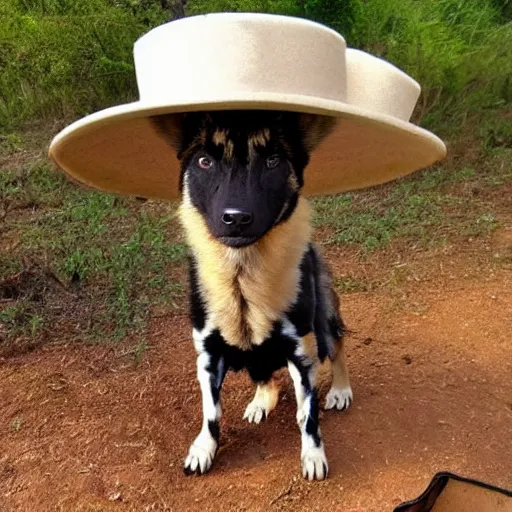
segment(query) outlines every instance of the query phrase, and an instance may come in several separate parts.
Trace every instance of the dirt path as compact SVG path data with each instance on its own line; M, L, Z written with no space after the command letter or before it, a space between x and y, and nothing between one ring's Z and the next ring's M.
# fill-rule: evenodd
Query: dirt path
M200 478L185 478L181 469L183 458L201 423L200 393L195 380L194 356L186 317L173 317L155 322L142 364L134 368L132 355L123 353L127 346L99 347L55 346L3 362L0 368L0 511L221 510L326 510L350 512L385 512L422 491L436 471L450 470L512 489L512 269L510 264L490 264L512 248L512 232L501 230L490 246L462 252L460 246L419 256L394 265L411 269L397 285L373 292L345 294L342 301L345 319L355 332L346 343L356 402L347 413L324 412L321 421L330 464L330 477L326 482L310 483L299 477L299 437L295 422L295 405L290 381L284 373L280 405L263 426L245 425L241 417L253 391L245 375L228 375L223 394L222 446L212 473ZM339 254L329 254L337 274L348 268L377 272L379 260L360 266ZM323 398L328 383L320 387Z

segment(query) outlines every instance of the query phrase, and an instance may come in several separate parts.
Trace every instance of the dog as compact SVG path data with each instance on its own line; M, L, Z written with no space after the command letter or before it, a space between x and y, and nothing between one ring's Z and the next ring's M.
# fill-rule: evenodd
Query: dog
M154 124L174 147L181 166L180 186L182 197L179 214L189 248L190 315L193 329L193 340L197 356L197 375L202 394L203 414L202 429L191 445L184 463L184 474L202 474L210 470L219 445L222 383L227 371L246 370L256 385L255 395L245 411L244 418L253 423L260 423L277 405L279 389L272 374L286 366L293 381L297 404L297 421L301 435L301 463L303 476L311 481L327 478L328 464L319 426L319 403L315 381L318 365L328 358L332 364L332 385L326 397L325 409L345 410L351 405L353 397L344 355L343 340L346 329L339 311L339 300L334 290L331 275L318 248L311 241L311 210L308 202L301 194L311 151L329 134L336 121L330 117L290 112L250 111L197 112L154 117Z

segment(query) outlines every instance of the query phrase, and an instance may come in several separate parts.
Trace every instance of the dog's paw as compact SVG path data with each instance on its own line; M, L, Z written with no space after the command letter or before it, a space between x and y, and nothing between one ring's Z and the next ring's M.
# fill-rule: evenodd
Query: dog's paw
M254 399L247 407L244 414L243 419L246 419L249 423L253 423L258 424L262 421L266 420L269 412L264 406L256 402Z
M250 423L255 423L257 424L266 419L272 410L276 407L278 400L279 389L275 381L271 381L264 385L258 385L254 398L249 404L246 409L243 418L247 420Z
M215 450L204 448L194 443L190 448L184 463L184 472L186 476L195 475L201 475L209 471L212 465L215 454Z
M328 473L328 465L323 446L310 448L302 456L302 474L305 479L311 480L322 480L326 478Z
M325 409L332 409L336 408L337 410L344 411L349 408L353 400L353 395L351 387L342 388L338 388L332 387L329 391L326 398L325 405Z

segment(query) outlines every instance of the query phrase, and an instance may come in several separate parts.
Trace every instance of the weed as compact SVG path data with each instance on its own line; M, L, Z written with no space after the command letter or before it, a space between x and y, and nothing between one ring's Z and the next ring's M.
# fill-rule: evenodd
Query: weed
M512 150L512 117L500 115L489 118L479 127L479 133L483 140L483 148L488 154L497 148L499 149Z
M144 355L147 350L148 347L146 341L142 338L135 346L133 352L134 364L136 367L140 365L142 363Z
M18 416L14 418L11 423L11 430L15 432L17 432L20 430L23 423L23 422L22 418L18 417Z
M8 306L0 310L0 333L5 332L7 339L11 339L17 336L24 335L34 339L41 331L44 323L42 316L35 311L35 307L26 301L21 301L12 306Z
M341 294L364 292L370 291L372 288L372 283L364 281L360 279L348 276L343 276L335 278L334 283L337 292Z
M23 138L20 134L14 133L8 133L10 134L0 135L0 154L7 155L15 153L21 150L24 142Z
M22 268L22 264L19 259L8 254L0 252L0 282L8 276L13 275L19 272ZM12 298L9 293L7 289L0 287L0 299L8 299Z
M491 233L499 227L499 223L495 218L494 214L490 213L484 213L476 218L474 221L465 226L464 233L468 236L472 236L472 237L485 235Z

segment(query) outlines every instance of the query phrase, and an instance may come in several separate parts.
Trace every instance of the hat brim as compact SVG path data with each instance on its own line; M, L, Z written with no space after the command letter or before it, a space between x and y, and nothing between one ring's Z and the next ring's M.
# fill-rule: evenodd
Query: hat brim
M381 184L429 166L445 157L447 148L440 139L430 132L415 125L396 118L343 103L315 97L269 93L255 93L238 98L234 96L212 98L185 104L153 105L139 101L109 108L90 115L73 123L60 132L51 143L49 153L54 162L72 177L86 185L108 192L140 197L173 200L179 198L179 164L175 151L157 130L150 118L157 115L212 110L282 110L333 116L339 118L335 128L313 153L305 174L304 193L310 196L332 194Z

